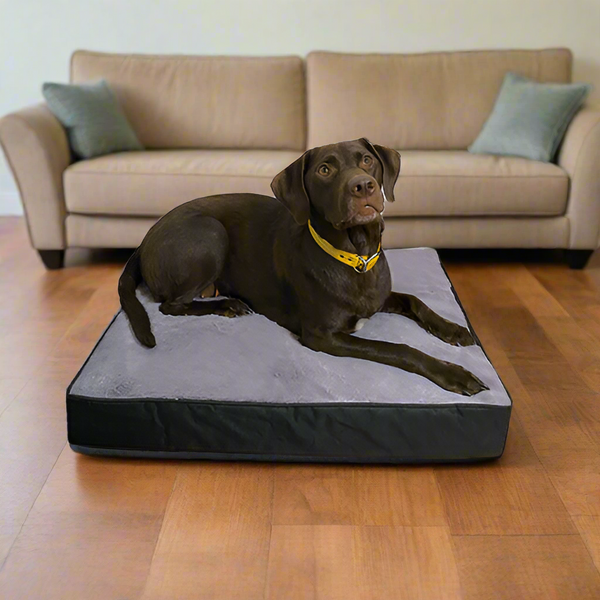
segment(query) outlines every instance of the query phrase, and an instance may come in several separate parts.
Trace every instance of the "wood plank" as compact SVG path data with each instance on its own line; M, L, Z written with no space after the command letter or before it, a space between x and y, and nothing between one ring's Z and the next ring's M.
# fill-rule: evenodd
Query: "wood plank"
M0 416L4 411L28 382L28 378L8 377L0 377Z
M584 271L568 272L550 268L544 269L537 267L529 267L527 268L540 283L564 308L583 330L594 336L596 340L600 340L600 269L592 269L588 268Z
M50 333L38 332L29 334L21 333L11 333L3 335L0 341L0 377L15 377L23 379L30 379L42 365L44 361L62 337L60 333Z
M77 455L65 448L27 519L0 574L0 597L8 599L37 598L62 600L66 598L84 598L88 600L101 600L140 597L146 579L168 499L172 489L177 467L177 463L90 458Z
M598 571L600 572L600 516L576 516L574 520L581 536L582 537Z
M494 274L481 289L472 286L472 282L464 281L473 300L473 312L485 315L491 305L495 316L487 315L486 320L491 334L497 339L496 355L505 354L497 366L513 398L525 432L570 515L600 515L600 398L592 386L593 379L585 376L582 370L590 368L586 358L577 359L577 344L570 341L581 337L579 325L568 316L564 317L560 308L546 296L543 289L524 276L518 279L500 269L494 269ZM536 296L545 298L540 314L548 315L553 312L562 324L567 343L563 345L559 334L552 341L543 329L550 316L537 317L521 303L521 298L509 286L514 286L523 298L530 296L532 288ZM583 354L589 354L590 345L582 347ZM537 313L536 303L530 306ZM592 346L592 354L599 350ZM522 272L514 267L513 272Z
M464 600L563 600L571 598L579 600L597 600L600 596L600 575L595 568L588 552L579 535L557 536L459 536L453 537Z
M406 528L372 527L355 529L353 549L357 566L356 580L358 596L368 600L387 600L392 596L397 599L416 600L451 600L461 598L459 579L449 533L447 527Z
M107 288L78 297L78 302L87 298L87 304L76 311L64 323L73 322L62 335L53 332L47 339L52 340L46 345L40 342L44 339L40 333L32 337L16 335L16 346L10 353L13 360L19 362L23 356L28 356L26 371L36 376L26 384L18 395L0 415L0 505L12 518L0 520L0 566L4 561L29 512L66 442L65 389L78 368L63 352L55 358L49 357L62 339L78 359L79 365L93 346L98 329L111 313L112 307L107 306ZM90 319L99 321L97 325L91 324ZM83 316L78 317L79 310Z
M168 505L143 596L144 600L201 599L243 598L249 600L263 598L266 581L272 513L273 477L272 467L268 465L225 463L193 463L180 466L171 498Z
M583 382L593 391L600 393L600 346L596 337L590 330L583 328L569 316L561 318L552 318L542 317L537 319L548 337L559 349L561 353L578 374Z
M72 316L74 308L84 305L96 286L91 285L91 280L84 270L71 270L47 271L43 266L36 264L35 269L9 267L12 273L15 269L14 282L0 274L5 286L0 311L0 318L6 323L2 333L24 333L33 334L39 331L59 333L64 332L64 319ZM5 262L0 262L0 271L7 266Z
M312 526L273 526L267 590L266 597L272 599L285 598L291 600L325 599L388 600L426 600L449 600L461 598L459 580L449 533L446 527L361 527L326 525Z
M600 293L598 286L587 270L581 271L571 271L554 267L527 266L529 270L541 284L563 307L573 318L594 318L598 316Z
M496 462L479 465L436 466L436 474L452 534L468 535L562 534L575 533L575 529L565 508L529 442L517 418L513 413L504 456Z
M357 592L355 579L353 550L354 534L354 527L329 525L305 526L280 526L273 526L271 537L267 584L265 598L272 600L286 599L297 600L342 600L363 598Z
M324 473L316 469L302 469L294 466L275 469L275 482L273 504L273 522L277 525L332 525L336 524L359 525L408 525L421 526L446 525L444 510L432 467L386 467L376 466L348 467L341 466Z
M64 410L65 389L62 383L58 384L50 379L30 381L6 410L0 416L0 509L0 567L4 561L47 477L66 442L66 422Z
M111 273L104 285L94 292L86 306L68 328L65 333L49 355L49 359L53 361L76 361L82 364L119 308L119 302L117 292L117 277Z
M523 306L537 318L544 317L549 317L558 319L570 316L568 312L561 304L542 284L530 271L526 266L520 264L509 267L499 266L494 268L495 280L513 291L519 299Z
M39 289L37 294L21 302L12 311L11 326L3 330L0 336L0 376L11 377L32 377L61 340L66 331L71 327L81 313L92 318L102 304L93 300L95 294L101 293L104 299L109 295L116 299L116 282L112 270L104 269L97 272L95 284L90 284L90 273L86 274L83 268L77 272L64 277L60 271L58 276L48 275L49 289L45 291ZM101 324L108 314L106 310L96 315L97 322ZM103 284L114 282L114 287L102 289ZM101 286L101 290L96 291L94 285ZM112 309L114 305L106 308Z
M546 334L542 326L506 282L506 272L494 269L487 276L484 282L478 281L470 268L464 268L458 277L459 286L467 299L465 304L473 321L484 321L490 328L491 334L495 337L497 344L528 389L547 390L560 390L571 393L590 393L590 389ZM513 271L518 271L514 266Z
M538 453L546 468L570 515L600 515L600 455L597 450L591 448L588 440L576 431L567 431L561 427L555 427L553 432L549 435L548 430L540 435L548 436L542 442L538 441ZM550 444L549 437L562 438L561 444ZM567 448L568 443L572 444Z
M499 269L495 270L499 278L509 287L513 290L536 320L550 340L593 391L600 392L600 346L594 334L581 326L534 276L525 267L521 266L517 269L513 269L509 272ZM600 299L599 294L596 303Z
M600 506L600 415L600 397L595 394L573 396L559 392L533 390L527 391L510 364L501 368L502 377L515 399L516 413L538 457L570 515L599 514Z

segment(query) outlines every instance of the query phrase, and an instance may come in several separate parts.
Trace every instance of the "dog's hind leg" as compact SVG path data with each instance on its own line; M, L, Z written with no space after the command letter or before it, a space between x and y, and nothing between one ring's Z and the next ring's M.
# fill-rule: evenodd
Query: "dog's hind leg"
M234 298L229 298L220 297L216 298L198 301L194 300L187 302L182 302L177 300L173 301L164 302L160 305L159 310L166 315L180 316L184 315L201 316L212 314L227 317L236 317L251 314L252 310L241 300Z
M163 314L176 316L185 315L201 316L213 314L231 317L244 315L252 312L248 306L239 299L218 297L213 299L197 300L207 288L213 286L221 274L227 258L229 244L227 232L222 224L215 218L198 215L179 223L176 229L161 238L149 239L148 246L145 252L148 257L146 272L144 278L154 298L161 303L159 309Z
M189 284L185 286L180 285L174 297L164 299L159 308L160 312L166 315L177 316L202 316L212 314L228 317L233 317L251 314L252 310L242 301L236 298L224 297L216 297L197 300L205 289L214 283L220 273L220 268L204 268L204 277L188 280ZM198 270L194 274L199 275Z

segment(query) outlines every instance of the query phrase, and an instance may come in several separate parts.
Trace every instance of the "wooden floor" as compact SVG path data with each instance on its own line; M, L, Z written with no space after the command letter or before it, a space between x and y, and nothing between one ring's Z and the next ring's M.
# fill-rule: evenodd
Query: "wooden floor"
M600 599L600 256L595 256L586 271L570 271L560 263L472 262L450 262L447 269L486 349L512 395L515 406L505 455L495 463L470 466L383 467L275 465L99 459L75 455L66 444L65 388L117 308L116 284L126 254L69 253L67 269L47 273L29 246L21 219L0 218L0 599L5 600L161 600L207 599L442 600Z

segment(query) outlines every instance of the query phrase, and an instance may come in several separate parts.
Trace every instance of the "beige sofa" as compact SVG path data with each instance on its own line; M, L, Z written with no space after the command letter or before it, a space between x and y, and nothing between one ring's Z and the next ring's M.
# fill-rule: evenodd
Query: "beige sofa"
M512 70L541 81L570 82L572 57L566 48L535 51L484 51L398 55L359 55L316 52L306 57L225 57L121 55L79 51L72 56L70 79L76 83L104 77L116 92L146 151L116 154L74 163L64 129L43 104L24 109L0 119L0 140L22 197L31 241L49 267L60 267L66 247L136 247L157 218L180 203L205 195L245 191L271 195L270 179L309 147L366 136L374 142L401 150L403 168L396 187L396 202L386 207L385 247L430 246L441 248L559 248L569 250L572 266L582 266L600 241L600 111L585 106L570 124L555 165L517 158L471 155L466 151L488 117L505 73Z

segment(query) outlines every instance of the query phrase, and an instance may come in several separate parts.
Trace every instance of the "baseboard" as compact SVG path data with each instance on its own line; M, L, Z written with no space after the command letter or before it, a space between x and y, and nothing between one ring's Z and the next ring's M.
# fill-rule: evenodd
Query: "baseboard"
M13 192L0 192L0 216L15 215L23 215L23 209L20 200L19 193L15 191Z

